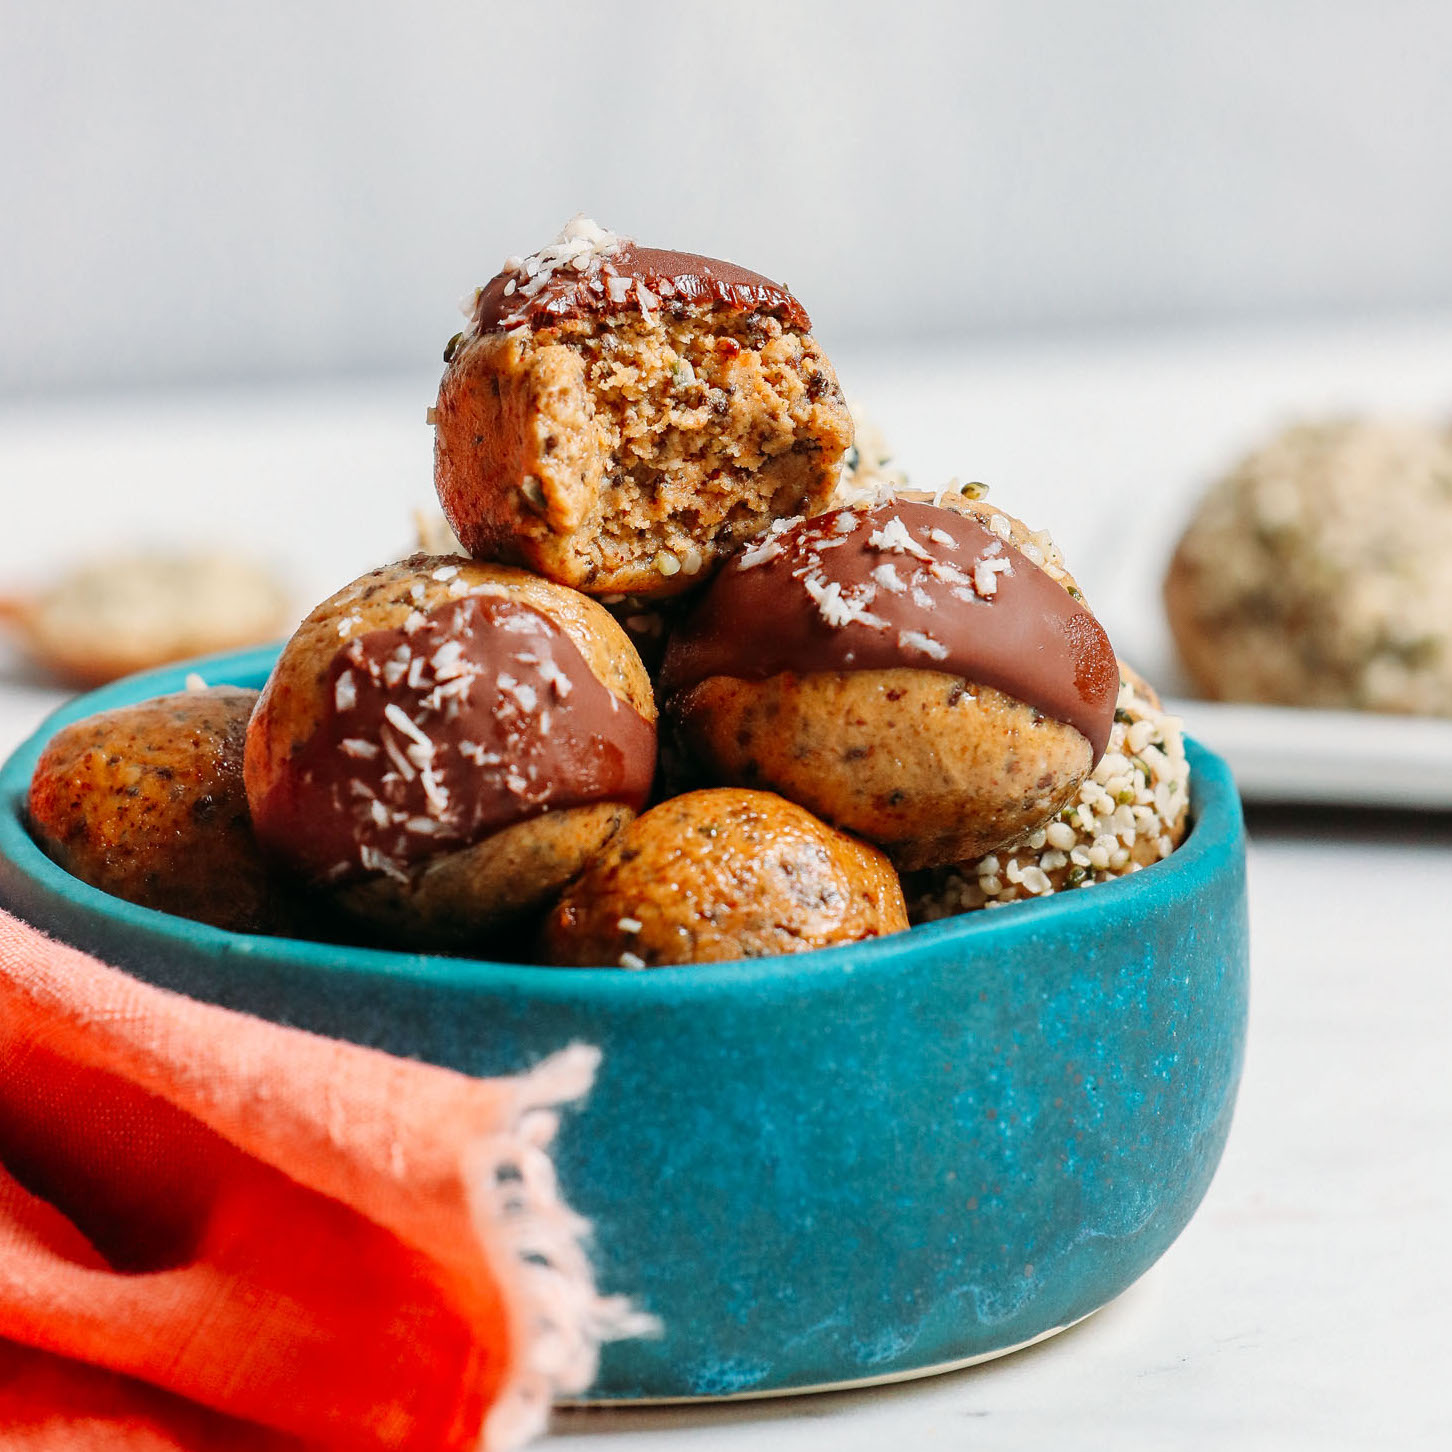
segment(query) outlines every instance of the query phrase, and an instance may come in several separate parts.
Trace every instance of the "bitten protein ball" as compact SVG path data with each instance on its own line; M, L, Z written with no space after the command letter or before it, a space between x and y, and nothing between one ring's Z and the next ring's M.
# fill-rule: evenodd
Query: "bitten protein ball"
M1114 654L1100 624L1062 582L1009 541L1015 524L1007 518L901 500L872 510L838 509L814 518L778 522L724 568L671 639L662 672L662 694L685 747L720 782L773 789L842 828L881 845L900 869L936 866L980 855L1046 821L1071 798L1107 746L1119 682Z
M908 926L899 879L881 852L825 825L802 808L770 793L725 789L694 791L660 803L626 828L565 894L546 922L543 957L553 965L640 968L792 953L889 934Z
M451 341L436 407L435 478L441 505L460 541L472 556L518 564L589 593L659 597L683 592L773 518L826 508L854 433L833 369L811 333L808 314L786 288L731 263L642 246L576 217L549 248L513 260L475 296L467 329Z
M419 556L365 575L316 609L284 649L256 710L247 739L246 782L259 841L297 876L326 890L336 905L402 943L444 947L478 945L484 932L547 904L647 801L656 762L655 708L645 669L621 631L600 606L576 592L513 569L445 557Z
M50 740L33 773L28 806L31 831L47 854L69 872L105 892L151 908L238 931L283 932L293 923L292 906L269 874L252 835L243 778L243 752L246 726L258 693L228 686L166 696L93 716L63 728Z

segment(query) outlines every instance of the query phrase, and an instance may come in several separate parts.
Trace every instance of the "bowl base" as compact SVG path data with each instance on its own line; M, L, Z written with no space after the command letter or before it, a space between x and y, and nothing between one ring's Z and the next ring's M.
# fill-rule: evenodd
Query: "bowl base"
M957 1371L1008 1356L1044 1341L1086 1320L1096 1312L1091 1311L1073 1321L1050 1328L1026 1340L989 1351L932 1365L883 1374L815 1384L746 1391L716 1395L594 1398L589 1397L561 1398L553 1404L560 1410L693 1405L791 1397L861 1389L916 1380Z

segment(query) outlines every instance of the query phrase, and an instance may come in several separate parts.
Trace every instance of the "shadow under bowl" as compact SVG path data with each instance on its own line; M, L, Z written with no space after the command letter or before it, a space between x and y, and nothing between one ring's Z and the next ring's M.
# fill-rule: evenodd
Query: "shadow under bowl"
M54 714L0 771L0 903L35 926L150 981L214 1003L478 1075L511 1074L576 1041L599 1045L605 1060L584 1108L567 1114L554 1152L564 1195L594 1226L593 1256L602 1290L628 1293L663 1321L662 1337L607 1345L590 1398L607 1401L758 1395L911 1375L1000 1353L1082 1319L1140 1278L1175 1239L1203 1197L1224 1148L1243 1060L1248 963L1243 830L1239 801L1225 763L1191 741L1192 831L1171 858L1123 880L923 926L886 939L795 956L629 973L605 969L553 969L235 934L139 907L97 891L59 869L31 841L23 820L28 782L43 745L60 726L100 710L180 689L192 669L214 683L260 686L277 653L263 648L147 672L79 698Z

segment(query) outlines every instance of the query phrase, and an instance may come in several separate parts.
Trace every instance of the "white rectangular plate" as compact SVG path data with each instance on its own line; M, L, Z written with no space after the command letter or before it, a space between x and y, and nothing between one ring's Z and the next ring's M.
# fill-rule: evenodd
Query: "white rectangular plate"
M1228 760L1246 801L1367 806L1427 810L1452 810L1452 720L1211 702L1178 697L1164 702L1167 710L1183 718L1187 732Z

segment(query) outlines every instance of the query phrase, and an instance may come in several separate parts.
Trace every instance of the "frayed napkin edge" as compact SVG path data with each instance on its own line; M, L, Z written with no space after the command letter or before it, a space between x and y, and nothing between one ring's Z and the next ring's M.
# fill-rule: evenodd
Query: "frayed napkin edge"
M638 1309L628 1297L599 1295L586 1246L591 1224L564 1203L548 1148L558 1131L558 1108L583 1100L593 1085L602 1057L599 1048L576 1043L544 1060L516 1079L509 1127L472 1145L465 1168L471 1211L480 1245L497 1276L506 1305L511 1339L510 1373L485 1421L478 1452L514 1452L545 1430L554 1399L584 1392L596 1377L602 1343L661 1333L659 1319Z

